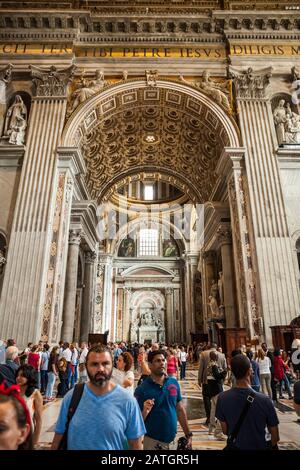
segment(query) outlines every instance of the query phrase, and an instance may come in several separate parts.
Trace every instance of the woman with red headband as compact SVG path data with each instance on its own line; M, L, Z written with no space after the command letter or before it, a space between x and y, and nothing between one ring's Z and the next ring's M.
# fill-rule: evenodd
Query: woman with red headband
M0 386L0 450L33 450L30 415L25 402L21 397L20 392L20 388L16 385L6 388L3 382Z

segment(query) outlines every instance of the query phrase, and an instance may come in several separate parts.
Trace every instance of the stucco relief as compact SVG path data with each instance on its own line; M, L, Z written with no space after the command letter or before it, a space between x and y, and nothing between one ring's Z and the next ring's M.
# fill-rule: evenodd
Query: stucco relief
M67 112L68 116L73 113L78 106L86 100L95 94L103 90L106 86L110 85L108 81L104 79L104 74L102 70L97 70L95 79L88 80L84 77L84 73L82 73L80 78L75 86L75 90L71 94L68 105Z
M181 75L180 78L183 82L194 86L202 91L206 94L214 99L216 103L224 107L226 110L231 111L232 106L229 101L232 101L231 92L231 81L229 80L224 81L212 79L209 72L206 69L202 74L202 78L200 81L196 81L190 82L186 80Z

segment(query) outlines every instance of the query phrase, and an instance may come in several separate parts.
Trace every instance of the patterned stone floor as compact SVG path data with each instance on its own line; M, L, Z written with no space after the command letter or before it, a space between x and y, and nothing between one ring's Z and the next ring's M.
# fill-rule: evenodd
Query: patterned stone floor
M190 427L193 433L193 448L196 450L222 450L226 442L217 440L208 434L208 429L204 424L205 420L205 416L201 391L197 382L197 370L196 366L188 367L187 374L187 379L180 382L183 399L186 407ZM300 424L289 400L281 400L277 408L277 412L280 423L280 436L281 440L279 446L283 450L300 450ZM39 449L47 449L50 447L59 410L61 400L58 399L45 405L43 424ZM183 434L178 425L178 438Z

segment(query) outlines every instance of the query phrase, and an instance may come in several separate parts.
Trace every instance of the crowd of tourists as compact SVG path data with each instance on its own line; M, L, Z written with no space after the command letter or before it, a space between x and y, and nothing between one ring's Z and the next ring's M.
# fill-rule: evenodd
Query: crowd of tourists
M164 344L110 343L106 346L62 342L52 348L46 343L30 344L21 352L11 339L0 343L0 449L37 449L41 433L44 405L58 398L62 398L59 416L55 428L52 449L103 450L152 450L191 449L193 436L189 424L181 393L180 381L186 380L187 363L198 368L198 382L202 392L206 418L204 425L208 427L208 432L214 439L227 441L226 449L277 449L279 438L279 423L274 405L286 393L289 399L293 399L296 412L300 415L300 398L299 363L293 359L300 356L300 340L294 340L291 350L288 354L278 348L271 352L264 342L254 351L243 346L231 352L230 357L225 357L220 347L213 343L194 343L188 346L183 344L168 346ZM177 421L181 426L184 436L177 440Z

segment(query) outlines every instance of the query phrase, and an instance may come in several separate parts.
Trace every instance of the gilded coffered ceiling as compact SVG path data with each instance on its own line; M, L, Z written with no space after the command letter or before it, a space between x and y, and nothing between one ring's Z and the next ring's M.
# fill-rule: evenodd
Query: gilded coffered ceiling
M100 102L89 112L76 131L75 144L80 147L85 159L87 169L85 177L87 186L93 199L102 199L111 186L126 176L146 171L154 171L169 175L182 182L180 189L194 195L193 199L203 202L209 199L216 180L215 167L223 148L229 145L229 139L222 123L213 111L204 103L189 95L170 88L148 87L130 89L115 94Z

